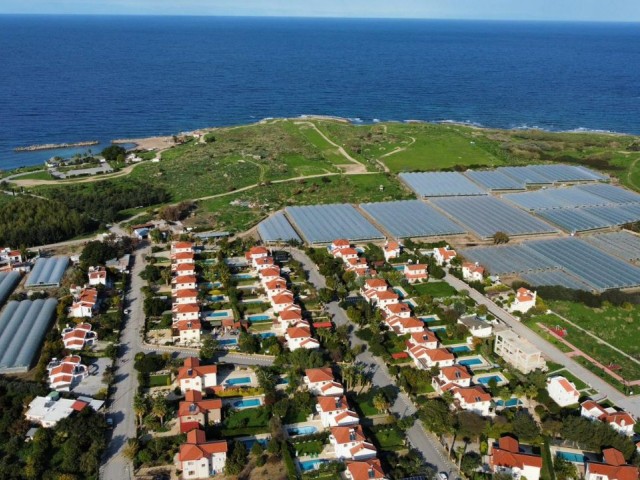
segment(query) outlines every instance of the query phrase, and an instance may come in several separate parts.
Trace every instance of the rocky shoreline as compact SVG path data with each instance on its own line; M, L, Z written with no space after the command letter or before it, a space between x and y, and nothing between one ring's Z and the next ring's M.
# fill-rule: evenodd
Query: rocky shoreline
M13 150L16 152L27 152L45 150L61 149L68 148L89 146L98 145L100 141L94 140L96 141L89 141L68 143L54 144L48 144L34 145L22 147L17 147Z

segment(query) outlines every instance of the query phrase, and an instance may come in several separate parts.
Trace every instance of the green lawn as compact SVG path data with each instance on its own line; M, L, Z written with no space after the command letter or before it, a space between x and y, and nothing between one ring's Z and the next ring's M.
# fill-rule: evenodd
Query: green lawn
M312 441L307 441L295 443L293 445L297 453L297 456L303 456L307 455L318 454L322 452L324 445L321 441L317 440L310 440Z
M149 380L149 386L151 387L168 386L171 384L171 378L169 374L159 374L157 375L150 375Z
M371 439L377 447L383 450L396 450L404 448L404 434L399 428L395 427L380 429L371 433Z
M301 135L317 149L321 154L323 158L335 165L339 165L349 163L347 159L339 153L338 149L329 143L313 128L307 124L296 124L292 122L286 122L283 126L293 133L294 131ZM331 138L328 134L327 138Z
M427 282L429 283L418 284L411 287L418 295L428 295L435 298L454 296L458 293L452 286L445 282Z
M373 405L373 397L375 392L369 391L356 396L355 399L358 408L365 417L380 415L378 411Z
M246 230L265 218L269 213L290 205L298 205L321 204L341 202L368 202L415 198L395 178L380 174L369 174L365 175L343 175L266 185L255 188L248 191L199 202L196 216L185 222L190 226L227 230L234 232Z
M615 372L627 380L635 380L640 379L640 365L606 345L594 339L585 333L565 322L555 315L545 315L533 319L548 326L559 326L567 330L566 340L597 360L606 366L613 364L617 365L622 368ZM603 313L601 317L602 325L598 326L595 322L595 316L591 320L593 324L580 322L580 317L566 316L585 328L590 324L597 336L622 349L626 347L630 354L638 355L633 350L634 337L625 339L623 332L627 331L627 335L637 335L626 330L627 325L612 318L607 319L607 315ZM583 307L579 305L570 306L576 311L583 311ZM530 320L527 325L537 331ZM611 311L616 309L611 307L603 310ZM552 339L554 344L559 345L558 340ZM567 351L566 347L562 346L563 351ZM553 309L557 307L554 302ZM597 314L594 310L593 315ZM609 329L608 333L605 328Z
M14 179L18 180L52 180L53 178L49 172L43 170L41 171L37 171L24 174L19 176Z
M223 422L223 426L222 433L226 436L236 436L262 433L268 431L269 414L265 407L258 407L254 408L249 408L241 410L233 411L227 414Z

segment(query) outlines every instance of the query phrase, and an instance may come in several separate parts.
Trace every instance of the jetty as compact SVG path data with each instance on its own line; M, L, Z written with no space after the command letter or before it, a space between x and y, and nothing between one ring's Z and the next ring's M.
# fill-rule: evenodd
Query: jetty
M79 147L98 145L100 141L94 140L92 141L76 142L70 143L50 144L30 145L32 146L17 147L13 150L16 152L27 152L45 150L59 149Z

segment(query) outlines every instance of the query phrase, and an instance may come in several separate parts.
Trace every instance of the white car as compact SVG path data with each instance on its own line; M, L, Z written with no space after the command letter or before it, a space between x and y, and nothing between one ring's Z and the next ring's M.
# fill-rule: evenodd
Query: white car
M448 475L444 472L439 472L438 475L438 479L441 480L448 480Z

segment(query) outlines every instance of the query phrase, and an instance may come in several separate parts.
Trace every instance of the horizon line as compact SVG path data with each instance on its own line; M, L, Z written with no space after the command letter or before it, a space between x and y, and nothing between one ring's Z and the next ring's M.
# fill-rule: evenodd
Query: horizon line
M448 21L471 22L507 22L530 23L569 23L592 24L638 24L640 20L606 20L556 19L488 18L466 18L444 17L409 17L369 16L365 17L355 16L321 15L310 16L306 15L272 15L268 14L262 15L224 14L200 14L160 13L82 13L78 12L62 13L41 13L19 12L0 12L0 16L31 16L35 17L54 16L129 17L164 17L169 18L173 17L188 18L246 18L257 19L261 18L270 19L299 19L322 20L392 20L415 21Z

